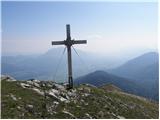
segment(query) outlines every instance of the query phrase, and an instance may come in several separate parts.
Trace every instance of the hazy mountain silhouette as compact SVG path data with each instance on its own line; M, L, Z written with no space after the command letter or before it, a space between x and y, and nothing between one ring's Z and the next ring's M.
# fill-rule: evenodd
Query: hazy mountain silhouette
M134 82L141 86L142 86L147 89L147 94L150 98L158 100L159 98L159 94L158 96L159 90L159 60L158 53L154 52L149 52L151 53L147 53L133 59L129 61L117 68L110 70L107 71L111 73L113 73L112 74L127 78L131 80L134 80Z
M114 69L108 71L110 72L120 76L130 78L135 80L136 79L138 80L142 78L142 79L146 78L144 79L159 79L157 78L158 68L158 61L159 61L158 57L158 53L154 52L149 52L151 53L147 53L133 59L127 62L119 67L118 67ZM143 71L143 75L142 73Z
M51 49L45 53L38 56L2 56L2 74L7 74L11 75L17 79L21 80L26 79L36 78L42 80L53 80L55 74L56 72L56 77L57 82L60 81L60 82L67 78L67 57L65 52L62 58L61 55L62 55L64 48L62 47L58 48L55 48ZM115 62L113 59L110 59L99 56L86 52L80 51L82 50L77 50L79 56L72 50L73 67L73 71L74 77L75 78L88 73L96 70L97 69L102 69L107 67L105 66L113 66ZM57 74L56 71L57 67L58 63L59 65L57 72ZM60 59L61 60L63 61L60 62Z
M75 79L74 83L77 85L84 84L84 83L93 85L99 87L103 86L107 84L112 84L118 87L124 91L130 93L142 96L146 96L145 89L134 82L125 78L119 77L115 75L110 74L104 71L96 71L91 73L90 73L84 76L80 77L76 79Z

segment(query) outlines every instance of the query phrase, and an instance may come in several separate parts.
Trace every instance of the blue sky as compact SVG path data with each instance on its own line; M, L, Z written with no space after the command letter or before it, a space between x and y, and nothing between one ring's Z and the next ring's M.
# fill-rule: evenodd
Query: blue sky
M45 52L49 49L54 47L50 45L52 40L62 40L66 39L65 29L65 25L69 23L71 26L71 34L72 38L79 39L87 39L89 44L85 45L76 45L75 47L83 50L103 54L118 54L136 51L137 52L140 51L153 50L157 49L158 43L158 4L155 2L139 2L135 3L125 2L2 2L2 53L7 54L24 54L41 53Z

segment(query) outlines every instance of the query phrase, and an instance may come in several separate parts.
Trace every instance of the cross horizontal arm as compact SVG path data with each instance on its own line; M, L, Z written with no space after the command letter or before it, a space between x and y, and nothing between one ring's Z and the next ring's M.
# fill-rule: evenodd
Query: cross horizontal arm
M87 40L75 40L74 39L73 44L86 44L87 42Z
M65 41L52 41L52 45L61 45L65 44Z

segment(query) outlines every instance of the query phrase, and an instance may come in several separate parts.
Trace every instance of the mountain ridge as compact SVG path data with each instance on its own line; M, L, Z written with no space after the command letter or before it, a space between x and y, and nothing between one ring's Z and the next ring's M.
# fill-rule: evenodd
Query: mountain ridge
M159 99L159 65L159 54L156 52L150 52L137 57L129 61L118 67L113 69L107 70L107 72L111 73L111 74L119 76L124 77L135 82L141 86L145 87L147 91L149 97L158 101Z
M115 119L116 118L133 118L158 118L158 104L154 102L147 100L137 96L134 96L130 94L126 94L122 92L116 91L109 91L99 88L92 86L86 84L75 87L71 90L66 90L64 84L58 84L52 81L41 81L37 80L19 81L9 76L1 76L2 90L2 99L1 104L2 102L1 114L3 119L13 118L20 119L24 119L28 118L29 119L33 118L44 119L66 119L64 118L72 119L79 118L84 119L88 118L89 119L95 119L99 118L104 119L111 118Z
M104 71L99 71L101 70L97 71L96 71L80 77L74 80L74 84L78 85L80 84L87 83L85 84L90 84L95 86L100 87L107 84L112 84L118 87L124 91L125 92L134 94L146 97L145 95L148 93L145 93L144 95L145 90L146 89L142 87L144 86L140 86L132 81L126 78L121 77L108 73Z
M132 78L137 79L139 78L135 78L135 74L133 73L139 71L139 69L141 69L147 66L157 63L159 63L159 54L156 52L148 52L150 53L146 53L130 60L126 62L120 66L116 68L107 70L109 72L116 75L132 79L134 79Z

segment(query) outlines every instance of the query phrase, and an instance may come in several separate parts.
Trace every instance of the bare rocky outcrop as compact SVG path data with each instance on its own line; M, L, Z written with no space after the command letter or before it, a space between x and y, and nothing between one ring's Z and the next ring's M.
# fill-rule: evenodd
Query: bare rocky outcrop
M12 81L16 81L16 79L8 75L1 75L1 80Z

